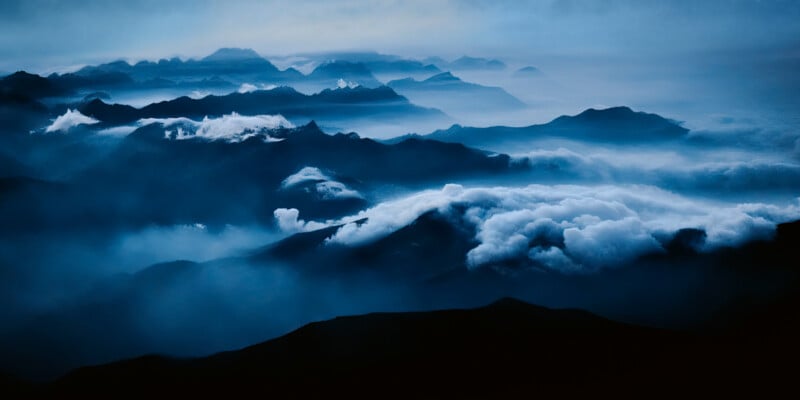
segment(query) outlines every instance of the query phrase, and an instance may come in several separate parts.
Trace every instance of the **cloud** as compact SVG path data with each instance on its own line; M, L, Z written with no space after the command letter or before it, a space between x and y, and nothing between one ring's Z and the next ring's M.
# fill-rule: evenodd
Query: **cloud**
M765 191L795 191L800 185L800 164L789 160L764 159L755 153L733 154L724 151L714 152L706 151L703 156L712 161L698 163L687 156L676 154L641 151L638 155L617 151L611 152L601 149L589 149L593 154L585 155L563 148L553 150L539 150L513 157L514 162L528 165L533 175L541 179L601 182L622 182L654 185L672 190L728 192L734 194L749 192L761 194ZM721 159L714 161L715 156Z
M603 220L585 227L571 227L563 230L564 242L564 248L568 249L572 260L579 264L596 268L611 267L630 261L643 254L657 252L663 250L660 245L637 217L629 217L619 220Z
M258 90L258 87L252 84L248 83L244 83L238 88L238 93L247 93L252 92Z
M351 189L342 183L334 180L330 177L322 172L319 168L313 167L305 167L296 173L291 175L284 179L281 186L285 189L304 183L311 182L315 182L315 190L323 200L331 200L349 198L363 198L359 192Z
M327 181L325 182L320 182L315 185L318 195L319 193L324 200L330 200L348 198L362 198L361 194L356 191L349 188L341 182L333 181Z
M347 81L345 80L340 78L337 82L337 88L339 89L343 89L348 88L352 89L356 88L360 86L358 83L351 81Z
M50 126L45 129L45 133L49 133L59 131L66 132L71 128L80 125L89 125L99 123L99 121L95 119L82 114L81 111L69 109L62 115L57 117Z
M225 225L221 230L210 230L205 225L197 223L171 226L152 226L122 235L116 239L105 257L114 261L115 268L125 267L129 271L156 263L177 260L189 260L199 262L234 255L275 239L276 234L260 227Z
M200 138L208 140L224 140L228 142L240 142L254 136L263 135L266 141L277 141L282 140L269 136L266 131L280 128L294 128L293 124L280 115L266 115L244 116L234 113L217 118L204 117L202 121L195 121L188 118L152 118L140 119L136 124L142 126L158 122L166 127L178 126L175 131L168 130L164 133L166 137L181 140L196 138Z
M703 164L687 169L669 169L663 168L655 171L659 178L661 184L678 188L693 188L736 191L748 190L753 191L763 191L790 190L794 192L800 185L800 165L792 163L753 160L755 161L716 163Z
M321 170L315 167L304 167L296 173L291 175L284 179L282 183L282 187L286 188L294 186L304 182L313 181L321 181L330 180L331 178L321 172Z
M299 210L295 208L278 208L273 213L279 228L286 233L291 233L318 230L327 226L324 224L312 221L307 222L303 220L299 219Z
M509 260L525 260L540 267L565 272L590 272L621 265L645 254L663 251L660 240L684 228L702 229L708 234L702 250L709 250L723 246L736 246L748 240L771 237L776 224L800 218L800 199L795 203L784 205L707 201L683 196L651 186L636 185L622 186L538 185L522 187L483 187L469 188L450 184L439 190L427 190L402 198L384 202L356 214L327 224L344 224L328 241L332 243L354 246L368 244L410 224L424 213L435 210L452 218L458 218L475 227L477 245L466 254L466 266L476 268ZM297 230L310 229L310 223L298 221L296 212L285 215L285 225ZM366 222L354 223L366 217Z
M190 98L195 99L201 99L208 96L212 94L211 92L203 90L193 90L189 95Z
M97 131L98 134L103 135L119 137L126 136L134 131L139 127L135 126L129 126L126 125L122 126L111 127Z
M271 90L277 87L276 85L272 84L263 84L257 85L249 83L242 83L236 92L241 93L248 93L259 90Z

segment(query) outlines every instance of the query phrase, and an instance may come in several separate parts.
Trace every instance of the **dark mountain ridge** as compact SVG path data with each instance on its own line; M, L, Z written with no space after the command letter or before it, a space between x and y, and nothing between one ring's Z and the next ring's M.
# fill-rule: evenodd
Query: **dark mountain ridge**
M424 312L367 314L311 323L284 336L243 349L196 359L175 359L158 356L147 356L99 366L79 368L50 385L29 389L38 394L98 394L124 390L126 394L179 389L183 393L244 393L267 386L272 394L311 395L343 393L357 397L371 397L380 392L389 397L406 396L422 391L433 396L519 396L532 392L557 394L608 393L633 397L659 386L659 394L687 391L735 393L745 389L774 394L790 386L789 372L774 362L789 357L774 343L760 344L758 336L701 336L618 323L578 310L543 308L506 297L485 307ZM788 353L798 354L796 345Z
M396 90L418 104L423 104L442 109L448 112L455 113L459 111L482 112L489 110L507 111L520 109L526 106L523 102L499 87L491 87L463 81L449 72L444 72L432 76L424 80L420 81L411 78L389 81L386 85Z
M131 123L143 118L171 118L184 117L198 119L236 112L243 115L280 114L288 118L332 119L336 120L354 117L374 118L385 117L404 117L443 118L444 114L437 110L423 108L413 105L404 97L399 95L390 88L384 86L372 89L364 87L333 89L327 89L312 95L305 95L289 87L281 87L270 90L262 90L245 93L233 93L222 96L210 95L200 99L184 97L152 104L141 108L117 104L108 104L99 99L95 99L78 107L83 114L97 119L109 125L117 125Z
M655 114L634 111L628 107L621 106L604 109L588 109L575 116L561 116L546 124L521 127L496 126L484 128L464 127L459 124L420 137L448 142L458 142L469 146L483 148L493 148L500 146L524 145L538 139L568 139L619 144L636 144L655 141L680 140L690 131L674 121Z

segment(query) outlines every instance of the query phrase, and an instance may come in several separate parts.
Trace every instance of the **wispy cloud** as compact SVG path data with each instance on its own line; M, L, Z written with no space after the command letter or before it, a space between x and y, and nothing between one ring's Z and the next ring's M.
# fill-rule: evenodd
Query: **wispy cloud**
M95 119L82 114L81 111L69 109L62 115L57 117L44 131L48 133L60 131L65 132L69 130L70 128L81 125L89 125L99 123L99 121Z
M224 140L230 142L240 142L254 136L265 133L265 131L281 128L294 128L293 124L280 115L268 115L242 116L237 113L233 113L217 118L204 117L202 121L195 121L188 118L148 118L139 120L137 124L141 126L157 123L163 124L167 128L175 126L176 130L166 130L165 136L179 140L196 138L210 140ZM266 135L266 140L279 140Z
M329 176L325 174L319 169L315 167L304 167L296 173L289 176L283 180L282 185L284 189L293 187L305 183L313 183L316 191L323 200L329 200L355 198L363 198L360 193L348 187L344 184L334 180Z

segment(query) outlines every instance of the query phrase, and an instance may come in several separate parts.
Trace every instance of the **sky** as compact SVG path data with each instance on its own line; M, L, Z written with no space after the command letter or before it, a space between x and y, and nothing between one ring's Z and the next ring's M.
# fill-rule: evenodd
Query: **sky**
M373 50L417 57L436 55L452 58L465 54L500 57L529 63L544 55L579 56L661 60L677 57L725 56L768 52L773 57L800 57L800 1L782 0L633 1L546 0L523 2L499 2L480 0L377 0L371 1L279 0L275 1L153 0L110 1L3 0L0 4L0 71L55 69L119 58L154 59L173 56L198 57L224 46L250 47L265 55L338 50Z

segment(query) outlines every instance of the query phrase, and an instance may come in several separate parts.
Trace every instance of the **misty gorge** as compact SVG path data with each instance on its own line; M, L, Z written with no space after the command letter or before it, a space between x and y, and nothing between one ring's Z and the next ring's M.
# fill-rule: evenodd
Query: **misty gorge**
M436 397L506 398L537 394L578 396L609 393L640 397L664 385L667 394L700 388L703 392L776 394L792 385L790 364L800 353L797 342L800 277L800 89L798 48L800 5L788 1L714 0L697 4L681 1L527 1L504 5L480 1L170 1L11 1L0 8L0 155L0 393L14 398L146 394L162 390L242 396L265 387L275 396Z

